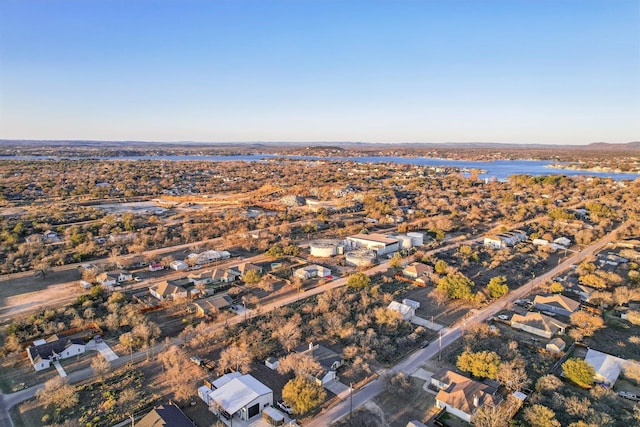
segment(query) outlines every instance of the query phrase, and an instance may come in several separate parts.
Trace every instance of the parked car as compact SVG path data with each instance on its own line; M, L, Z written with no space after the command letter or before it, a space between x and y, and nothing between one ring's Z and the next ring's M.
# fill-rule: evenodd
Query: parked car
M100 335L95 335L94 338L95 343L102 343L103 341Z
M190 361L198 366L201 366L203 364L203 360L200 358L195 356L191 356L193 357L190 357Z
M500 314L502 315L498 315L497 318L501 320L505 321L509 320L509 316L508 315Z
M277 406L282 410L288 414L291 415L293 414L291 407L290 407L284 403L285 402L281 400L277 402Z
M135 282L142 282L143 279L137 276L133 276L135 277L133 278Z

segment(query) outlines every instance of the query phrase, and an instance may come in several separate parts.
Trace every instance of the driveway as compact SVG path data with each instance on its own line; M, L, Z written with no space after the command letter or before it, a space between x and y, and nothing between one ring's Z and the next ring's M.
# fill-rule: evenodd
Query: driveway
M119 356L103 341L97 344L93 338L85 346L86 350L95 350L99 352L106 360L110 362L119 358Z
M413 316L410 320L410 322L417 325L422 326L435 331L438 331L443 328L443 325L427 320L418 316Z

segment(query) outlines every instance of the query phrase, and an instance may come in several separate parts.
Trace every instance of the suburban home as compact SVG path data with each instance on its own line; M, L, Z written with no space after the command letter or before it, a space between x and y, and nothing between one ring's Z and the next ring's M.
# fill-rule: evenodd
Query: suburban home
M580 306L579 302L560 294L556 294L547 296L541 295L535 296L533 303L536 309L568 317L577 310Z
M329 277L333 274L330 269L319 265L309 265L298 269L294 271L294 276L303 279L307 279L315 277L325 278Z
M85 352L85 345L82 339L59 338L56 334L44 340L33 341L33 346L27 347L27 353L30 360L36 371L40 371L49 368L53 362L81 354Z
M430 274L434 271L430 266L417 262L413 262L405 267L402 272L404 276L412 279L416 279Z
M393 311L400 313L403 320L407 321L411 319L411 318L415 316L415 308L409 305L395 301L393 301L388 305L387 309Z
M485 237L483 241L484 246L492 247L496 249L500 249L510 247L515 245L520 242L527 240L527 235L524 231L518 230L510 231L501 233L491 236Z
M613 387L618 378L620 373L633 366L640 368L640 364L605 353L589 348L584 360L594 368L595 372L594 380L598 383L605 385L609 387Z
M227 295L220 295L212 297L201 299L191 305L197 317L212 317L218 314L218 312L229 307L233 301L232 298Z
M237 372L223 375L223 376L211 384L212 388L205 385L198 389L198 394L203 401L207 404L211 412L218 414L228 420L232 420L236 415L240 420L248 421L261 414L262 410L273 405L273 391L265 385L249 374L243 375Z
M162 301L166 299L170 299L174 300L188 297L188 291L183 287L172 284L167 281L163 281L159 283L150 287L149 288L150 294L158 299Z
M239 272L233 269L215 269L211 274L212 283L220 283L218 282L226 283L230 283L236 281L240 274Z
M434 374L431 379L431 385L439 390L436 396L436 406L440 408L444 408L447 412L465 421L471 423L477 410L485 405L496 406L502 401L501 396L496 393L496 388L470 379L464 376L445 369Z
M160 263L154 263L149 265L149 271L153 272L158 271L160 271L164 269L164 266Z
M255 271L260 274L264 273L262 267L257 266L251 263L243 263L235 268L241 278L244 278L245 274L249 271L251 270Z
M133 280L133 274L126 270L114 270L112 271L104 272L98 275L96 279L98 283L102 285L107 287L114 286L118 283L120 283Z
M311 354L316 361L320 364L323 369L324 370L313 378L317 384L323 386L333 381L338 379L337 372L338 368L343 365L344 361L339 354L330 349L318 344L309 343L307 346L303 344L295 348L294 351L302 354L307 353Z
M370 234L359 234L347 237L346 242L353 248L364 248L375 251L378 256L392 253L399 250L399 243L398 239L389 237L382 234L374 233Z
M540 313L532 312L527 312L527 314L523 316L516 313L512 316L511 323L512 328L521 330L545 338L549 339L556 335L563 335L568 325L555 319L555 318Z
M197 286L198 285L207 285L212 283L212 270L206 270L201 272L194 272L190 273L187 277L193 285Z
M572 282L566 285L564 291L572 293L576 295L581 299L579 301L588 302L592 295L595 289L581 284Z
M556 337L546 344L545 349L550 352L555 353L557 354L562 352L566 348L566 344L565 341L558 337Z
M180 271L185 270L188 268L188 264L183 261L177 260L173 260L169 265L170 268L176 271Z
M138 427L193 427L197 425L189 419L178 407L172 404L168 404L166 405L161 405L155 408L134 424Z
M144 256L140 255L127 255L120 258L116 263L117 267L121 269L138 268L147 266L148 264Z

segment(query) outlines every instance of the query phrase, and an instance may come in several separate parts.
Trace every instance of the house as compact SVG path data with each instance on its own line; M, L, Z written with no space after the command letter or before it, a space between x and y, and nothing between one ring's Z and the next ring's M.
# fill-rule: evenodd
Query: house
M398 301L393 301L388 305L387 309L393 311L400 313L403 320L407 321L411 319L411 318L415 316L415 310L412 306L397 302Z
M197 425L189 419L178 407L172 404L165 405L161 405L155 408L134 424L138 427L193 427Z
M502 401L501 395L496 394L497 389L493 387L470 379L464 376L445 369L434 374L431 379L431 385L439 390L436 396L436 406L440 408L444 408L447 412L465 421L471 423L477 410L485 405L496 406Z
M227 283L234 282L239 277L240 273L233 269L215 269L211 274L211 283L220 283L218 282Z
M104 272L100 274L96 277L97 282L106 287L114 286L118 283L120 283L133 280L133 274L126 270L114 270L112 271Z
M594 380L598 383L605 385L609 387L613 387L621 372L632 367L640 368L640 364L605 353L589 348L584 360L594 368L595 372Z
M220 295L199 300L191 305L197 317L212 317L218 314L219 311L229 307L233 301L232 298L227 295Z
M294 276L303 279L308 279L314 277L318 277L323 278L330 277L332 273L330 269L319 265L309 265L298 269L294 271Z
M159 283L150 287L149 290L152 295L161 301L166 299L170 299L174 300L188 297L188 292L185 288L169 283L169 281L163 281Z
M402 272L404 276L412 279L416 279L429 274L433 271L431 267L421 263L417 262L413 262L405 267Z
M535 297L533 302L536 309L568 317L577 310L580 306L579 302L565 296L563 295L555 294L546 296L538 295Z
M520 230L514 230L510 231L501 233L491 236L485 237L483 241L484 246L492 247L496 249L500 249L510 247L515 245L520 242L527 240L527 235L524 231Z
M566 345L565 341L558 337L556 337L546 344L545 349L550 352L555 353L557 354L561 352L566 348Z
M160 263L154 263L149 265L149 271L153 272L158 271L160 271L164 269L164 266Z
M180 271L185 270L188 268L188 264L183 261L177 260L173 260L169 265L170 268L176 271Z
M120 258L116 263L117 267L121 269L138 268L147 266L148 264L144 256L140 255L128 255Z
M56 335L54 335L45 340L34 341L33 346L27 347L27 354L36 371L40 371L49 368L53 362L81 354L85 352L85 347L83 339L58 338Z
M542 337L549 339L557 334L563 335L568 325L557 320L552 317L540 313L532 312L527 312L527 314L523 316L516 313L512 316L511 323L511 328L518 329Z
M309 343L307 346L303 344L295 348L294 351L301 354L308 353L312 355L314 359L320 364L323 370L313 378L318 384L323 386L333 381L338 379L337 372L338 368L343 365L344 361L339 354L330 349L318 344Z
M208 404L211 412L219 414L228 420L230 420L237 416L239 419L247 421L261 414L262 410L273 405L273 391L265 385L249 374L243 375L236 373L227 374L222 377L213 384L214 389L205 390L206 385L199 388L198 393L203 400Z
M359 234L347 237L346 242L351 245L352 248L364 248L375 251L378 256L392 253L399 250L399 243L398 239L393 238L377 233L373 233L371 234Z
M255 271L259 274L263 274L263 270L262 267L260 267L251 263L243 263L235 268L241 278L244 278L245 274L249 271L251 270Z
M595 289L589 287L575 282L572 282L565 286L564 291L572 293L579 297L580 301L584 302L588 302L592 295Z
M206 270L201 272L196 273L194 272L190 273L187 277L191 282L194 286L203 285L207 285L212 283L212 270Z

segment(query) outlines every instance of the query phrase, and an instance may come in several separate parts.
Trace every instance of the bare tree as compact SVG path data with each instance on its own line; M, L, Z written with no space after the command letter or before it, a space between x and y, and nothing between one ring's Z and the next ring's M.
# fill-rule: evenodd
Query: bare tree
M316 375L322 371L321 365L315 360L311 354L307 353L292 353L280 359L277 371L282 374L285 374L289 372L293 372L295 376L307 378L307 377Z
M301 334L299 316L291 319L279 328L273 332L273 336L278 339L283 348L288 352L300 342Z
M74 386L68 383L67 378L62 378L57 376L44 383L44 387L36 392L36 397L43 406L51 406L62 409L68 409L78 404L78 399L79 399Z
M96 355L91 363L91 367L93 371L94 375L98 376L101 382L104 380L104 377L109 370L110 370L111 366L109 362L104 356L100 355Z
M246 344L242 343L238 344L234 344L222 351L219 362L221 374L225 372L229 369L246 373L249 369L249 365L251 362L251 356Z

